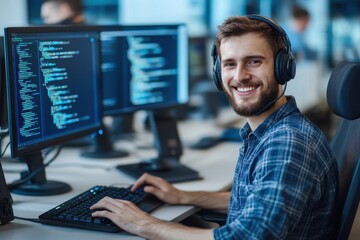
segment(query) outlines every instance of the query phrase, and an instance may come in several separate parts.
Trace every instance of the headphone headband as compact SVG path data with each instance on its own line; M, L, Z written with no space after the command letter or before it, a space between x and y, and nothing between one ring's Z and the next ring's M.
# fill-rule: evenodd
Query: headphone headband
M261 15L255 14L250 14L245 16L252 20L256 20L261 21L266 23L278 32L281 36L283 42L285 46L288 53L292 52L291 51L291 43L287 34L285 30L277 23L273 20L267 17Z

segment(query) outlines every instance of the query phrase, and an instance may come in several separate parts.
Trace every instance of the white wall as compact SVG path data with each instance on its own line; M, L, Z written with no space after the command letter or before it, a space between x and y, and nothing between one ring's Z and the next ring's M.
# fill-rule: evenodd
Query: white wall
M12 26L22 26L27 25L27 5L26 0L0 0L0 35L4 35L3 30L5 27Z

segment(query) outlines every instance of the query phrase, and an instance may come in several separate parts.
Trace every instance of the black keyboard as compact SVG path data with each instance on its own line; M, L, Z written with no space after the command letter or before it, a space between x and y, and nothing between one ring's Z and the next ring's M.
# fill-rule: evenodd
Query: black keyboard
M53 208L39 216L39 221L44 224L55 225L59 226L79 228L107 232L118 232L122 230L109 220L105 218L92 217L90 207L106 196L118 199L122 199L130 201L137 205L139 208L148 213L154 210L164 203L152 195L146 193L141 189L136 190L135 192L131 192L130 188L126 188L105 186L96 186L88 190Z

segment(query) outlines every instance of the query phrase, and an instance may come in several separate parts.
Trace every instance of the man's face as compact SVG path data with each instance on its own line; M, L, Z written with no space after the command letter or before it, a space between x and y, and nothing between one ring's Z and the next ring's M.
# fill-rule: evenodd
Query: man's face
M221 58L222 80L224 91L236 113L242 116L249 117L255 115L266 105L278 96L280 85L275 81L274 70L274 56L270 47L265 38L255 33L248 33L241 36L234 36L223 39L220 46Z

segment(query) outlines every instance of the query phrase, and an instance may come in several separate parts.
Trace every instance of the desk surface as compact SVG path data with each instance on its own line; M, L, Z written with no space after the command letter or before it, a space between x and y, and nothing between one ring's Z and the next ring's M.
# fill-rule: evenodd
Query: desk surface
M46 170L47 178L51 180L58 180L67 182L73 187L72 191L68 193L54 196L38 197L24 196L12 194L14 202L13 206L15 217L37 218L40 214L82 192L95 185L109 185L113 184L128 185L133 183L134 179L115 169L115 165L131 163L156 156L155 150L145 146L151 146L152 138L151 134L138 134L136 138L131 141L120 140L116 143L115 148L125 149L131 153L129 157L113 159L87 159L80 156L80 149L64 148L58 157ZM179 132L184 144L184 153L181 159L182 163L198 171L204 180L174 184L180 189L189 190L220 191L230 187L238 155L239 143L222 143L208 150L192 150L185 146L210 133L215 134L220 132L213 122L192 121L179 123ZM73 239L99 239L103 237L109 239L129 239L142 239L124 232L118 233L108 233L77 229L45 225L17 219L10 223L0 227L0 239L14 240L19 239L50 239L54 240ZM178 222L194 213L198 210L191 206L175 206L165 205L151 214L161 219ZM10 172L25 169L24 163L5 161L2 163L7 182L11 182L19 178L19 173L15 174Z

